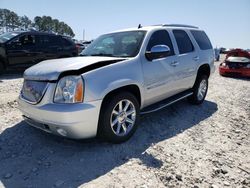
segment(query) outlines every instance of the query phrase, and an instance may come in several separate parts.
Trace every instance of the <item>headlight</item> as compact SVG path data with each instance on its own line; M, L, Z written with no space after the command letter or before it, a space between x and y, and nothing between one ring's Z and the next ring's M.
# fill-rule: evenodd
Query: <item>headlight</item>
M224 62L220 65L225 66L226 66L226 63Z
M61 78L57 84L57 85L54 97L54 102L57 103L78 103L83 102L83 95L84 89L83 84L83 80L81 76L66 76L62 78Z

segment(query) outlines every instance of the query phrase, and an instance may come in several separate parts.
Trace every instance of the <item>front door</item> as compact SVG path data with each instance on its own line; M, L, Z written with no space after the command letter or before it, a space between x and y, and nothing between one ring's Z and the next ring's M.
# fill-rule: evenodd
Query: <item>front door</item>
M36 61L37 54L36 47L36 38L34 35L26 34L24 35L23 35L14 39L7 44L7 50L8 60L10 65L19 65L35 63Z
M38 42L38 46L40 53L40 58L41 60L54 59L59 57L62 56L63 49L63 45L59 37L60 36L52 35L40 35L39 38Z

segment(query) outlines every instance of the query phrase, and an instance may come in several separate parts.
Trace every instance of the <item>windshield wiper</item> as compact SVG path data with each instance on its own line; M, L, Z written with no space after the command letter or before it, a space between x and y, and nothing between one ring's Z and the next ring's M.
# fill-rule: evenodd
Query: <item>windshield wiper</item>
M101 56L114 57L119 57L123 58L128 57L132 57L129 55L123 56L111 54L99 53L95 53L97 54L81 54L78 56Z
M89 56L103 56L114 57L114 55L112 54L98 53L96 54L89 54Z

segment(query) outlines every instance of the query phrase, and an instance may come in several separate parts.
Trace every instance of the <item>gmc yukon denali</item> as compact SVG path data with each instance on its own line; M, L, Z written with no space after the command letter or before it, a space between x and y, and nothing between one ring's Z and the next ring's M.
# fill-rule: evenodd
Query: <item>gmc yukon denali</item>
M129 139L137 128L140 115L156 111L187 97L192 104L202 104L207 94L209 77L214 71L214 55L213 48L205 32L194 26L173 24L160 25L135 28L117 31L100 36L81 53L81 57L77 57L44 61L24 71L24 81L19 100L19 108L28 124L47 132L69 138L80 139L97 136L114 143L120 143Z

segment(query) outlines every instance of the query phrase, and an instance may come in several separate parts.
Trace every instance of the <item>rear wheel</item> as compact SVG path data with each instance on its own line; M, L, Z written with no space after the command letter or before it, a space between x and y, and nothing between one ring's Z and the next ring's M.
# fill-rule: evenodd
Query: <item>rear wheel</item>
M0 61L0 74L3 74L5 68L3 63Z
M137 124L139 116L139 104L135 96L132 94L128 92L122 92L106 99L103 104L100 116L98 130L98 136L105 140L115 143L120 143L125 141L129 139L134 133L137 127Z
M206 96L208 88L208 76L206 75L201 75L200 77L199 75L194 85L193 90L193 95L192 95L187 99L193 104L197 104L197 105L202 103L204 100Z

